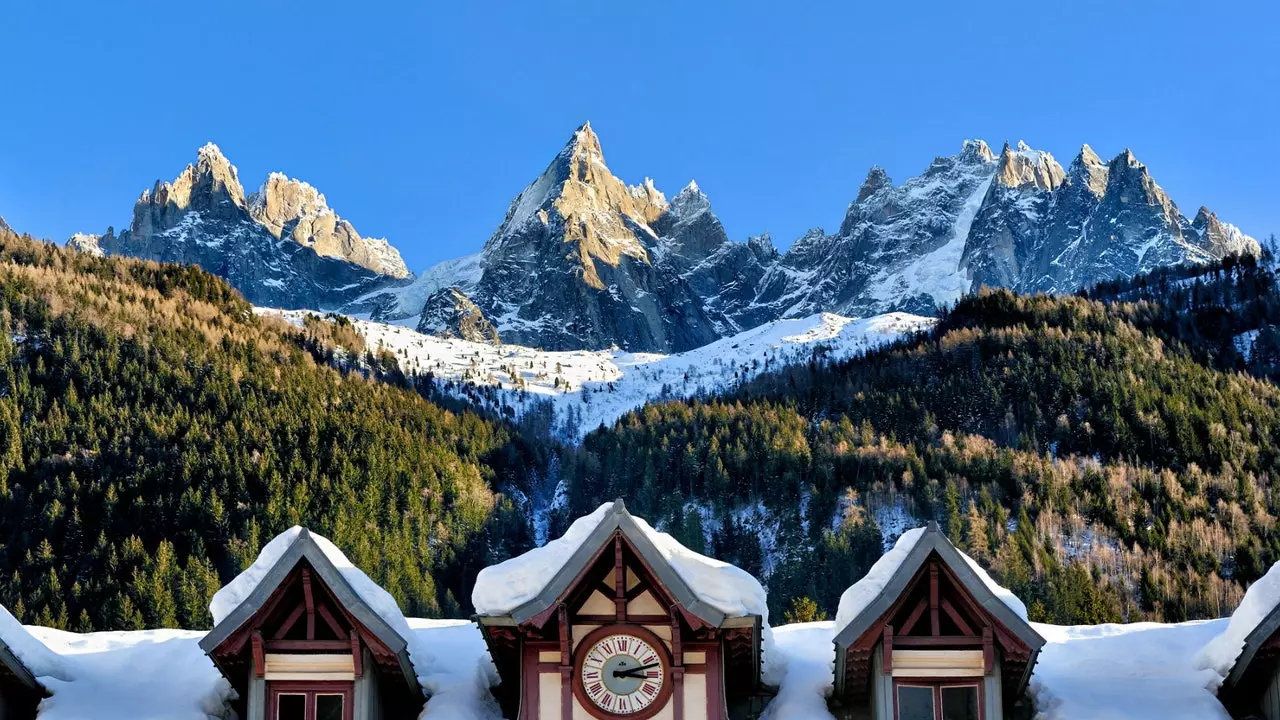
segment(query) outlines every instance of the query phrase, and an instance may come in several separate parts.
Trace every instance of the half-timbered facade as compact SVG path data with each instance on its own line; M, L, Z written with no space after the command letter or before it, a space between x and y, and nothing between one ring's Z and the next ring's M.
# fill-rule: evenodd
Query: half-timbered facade
M837 630L833 712L843 720L999 720L1028 714L1023 695L1038 653L1044 641L1026 621L997 596L933 522L914 537L916 542L875 596Z
M240 717L255 720L410 720L418 715L425 701L408 653L407 639L360 596L309 532L302 529L251 591L199 644L237 691L239 697L235 709Z
M730 615L708 602L675 570L655 544L649 530L641 527L618 500L568 559L547 580L539 593L507 613L476 616L502 681L497 691L505 716L514 720L646 720L736 720L754 717L761 707L761 644L764 618L757 614Z

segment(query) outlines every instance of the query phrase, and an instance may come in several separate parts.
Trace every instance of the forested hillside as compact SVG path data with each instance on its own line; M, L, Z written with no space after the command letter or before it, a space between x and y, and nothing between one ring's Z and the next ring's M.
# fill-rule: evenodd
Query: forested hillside
M828 363L820 347L811 362L762 375L719 398L648 405L571 448L551 443L532 422L517 427L435 395L429 379L405 378L390 354L372 352L351 324L336 316L297 327L255 312L227 283L197 269L80 254L0 230L0 601L27 622L79 630L155 626L207 627L206 601L278 531L301 522L329 536L415 615L465 615L474 574L617 496L692 547L740 565L767 581L776 618L806 619L834 610L840 593L880 556L884 541L926 518L936 518L958 543L1028 601L1034 618L1062 622L1210 617L1229 612L1247 584L1280 556L1274 479L1280 475L1280 394L1270 380L1280 365L1275 274L1246 258L1192 270L1169 270L1065 298L986 291L958 302L931 331L847 362Z
M695 547L708 530L715 553L768 575L772 602L779 611L800 595L815 599L819 609L833 610L840 591L878 555L876 520L937 518L947 532L1029 602L1035 619L1063 622L1210 617L1230 611L1248 584L1280 556L1274 525L1280 502L1272 487L1279 472L1280 395L1271 383L1232 368L1254 367L1245 353L1227 351L1237 333L1263 326L1274 303L1274 275L1251 263L1229 262L1183 277L1168 308L1156 292L1135 303L1120 299L1143 283L1101 290L1107 301L986 291L960 301L930 333L848 362L793 367L765 375L717 402L675 402L644 408L588 438L564 469L568 516L600 497L628 495L639 512L662 518Z
M470 413L449 412L402 387L392 358L373 357L347 323L308 323L306 330L256 316L229 284L197 269L120 259L102 259L3 232L0 247L0 601L26 622L78 630L156 626L208 627L207 603L213 592L254 558L265 541L287 526L301 522L334 539L358 565L390 590L410 614L457 614L477 568L529 545L524 518L492 488L521 477L542 462L545 449L524 442L501 424Z

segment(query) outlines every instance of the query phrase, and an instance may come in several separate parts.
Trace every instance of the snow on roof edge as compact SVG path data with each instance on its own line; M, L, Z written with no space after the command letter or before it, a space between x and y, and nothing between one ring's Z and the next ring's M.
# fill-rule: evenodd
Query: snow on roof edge
M30 634L27 630L4 606L0 604L0 641L38 682L40 678L55 678L61 680L71 680L70 674L61 658L43 643Z
M1230 676L1245 647L1250 635L1280 607L1280 561L1248 588L1240 604L1232 614L1226 628L1205 644L1196 657L1196 667L1213 670L1224 680Z
M837 633L846 628L864 611L871 605L892 580L899 569L929 529L925 526L906 531L901 535L891 550L876 561L863 577L842 593L836 616ZM966 554L955 547L957 553L989 591L1023 621L1028 621L1026 605L1008 589L995 582L985 570Z

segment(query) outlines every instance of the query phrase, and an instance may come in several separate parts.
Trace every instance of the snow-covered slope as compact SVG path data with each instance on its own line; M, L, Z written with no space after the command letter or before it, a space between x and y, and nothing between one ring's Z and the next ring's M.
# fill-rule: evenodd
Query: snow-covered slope
M517 415L549 403L560 433L569 440L580 439L585 433L655 399L693 397L727 389L762 372L805 361L819 351L832 360L847 358L932 326L934 319L902 313L893 313L857 320L823 312L806 318L771 322L691 351L669 355L611 350L587 351L546 351L515 345L494 345L425 335L399 325L379 323L356 317L355 323L370 349L382 348L395 354L403 371L418 375L431 374L445 391L482 402L513 407ZM298 324L306 312L259 309L260 313L277 314ZM496 392L486 394L470 393L466 385L489 386Z

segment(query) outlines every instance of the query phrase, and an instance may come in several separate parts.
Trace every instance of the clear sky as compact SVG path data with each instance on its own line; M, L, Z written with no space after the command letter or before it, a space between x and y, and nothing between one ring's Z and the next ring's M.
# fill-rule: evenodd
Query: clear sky
M1140 2L778 2L318 2L51 2L8 2L0 15L0 212L18 230L62 241L73 232L126 226L140 190L177 175L207 140L220 144L251 191L274 169L311 182L362 234L389 237L415 272L439 260L478 250L501 220L512 198L540 173L583 119L599 132L610 168L629 184L650 176L669 197L695 177L735 240L768 229L782 248L812 226L836 227L871 164L882 164L897 183L923 170L933 156L956 153L965 137L1030 142L1068 164L1085 141L1107 158L1130 146L1188 215L1204 204L1260 239L1280 227L1280 2Z

